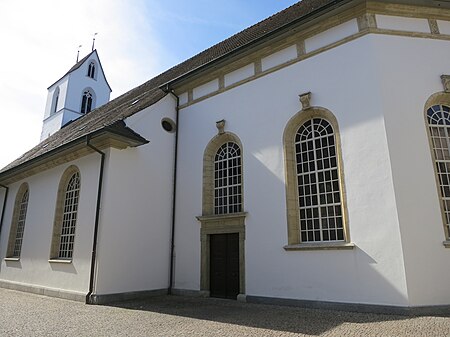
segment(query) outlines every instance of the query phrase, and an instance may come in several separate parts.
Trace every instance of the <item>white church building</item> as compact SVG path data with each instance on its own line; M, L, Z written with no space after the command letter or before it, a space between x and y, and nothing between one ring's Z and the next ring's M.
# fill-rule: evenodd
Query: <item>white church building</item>
M109 102L110 90L96 50L81 60L49 88L40 143L0 171L0 287L98 303L169 293L229 298L243 301L404 313L446 312L450 311L450 2L422 0L304 0L219 43Z

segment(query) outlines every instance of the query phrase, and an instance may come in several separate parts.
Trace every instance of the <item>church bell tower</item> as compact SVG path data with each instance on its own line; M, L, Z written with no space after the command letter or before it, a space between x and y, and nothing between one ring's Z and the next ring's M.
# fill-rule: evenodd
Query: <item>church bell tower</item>
M107 81L103 71L97 51L94 50L79 61L63 76L48 88L48 93L41 135L41 141L47 138L68 123L88 113L92 110L108 102L110 98L111 89Z

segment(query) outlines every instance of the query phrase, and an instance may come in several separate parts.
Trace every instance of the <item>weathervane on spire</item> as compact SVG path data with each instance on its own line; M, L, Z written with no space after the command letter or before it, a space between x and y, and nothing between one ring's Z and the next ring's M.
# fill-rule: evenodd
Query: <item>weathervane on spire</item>
M80 47L81 49L82 45L79 45L78 48L76 62L77 64L79 60Z
M95 42L95 36L99 33L94 33L92 44L92 52L94 50Z

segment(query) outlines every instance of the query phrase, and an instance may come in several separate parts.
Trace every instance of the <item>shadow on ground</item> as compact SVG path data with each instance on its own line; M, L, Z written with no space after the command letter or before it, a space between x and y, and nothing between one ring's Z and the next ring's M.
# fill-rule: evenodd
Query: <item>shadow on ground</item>
M346 312L270 305L243 303L235 301L210 298L197 298L178 296L161 296L138 301L114 303L109 306L142 311L149 311L164 314L237 325L278 331L298 333L313 335L319 335L347 323L369 323L406 320L409 318L404 316Z

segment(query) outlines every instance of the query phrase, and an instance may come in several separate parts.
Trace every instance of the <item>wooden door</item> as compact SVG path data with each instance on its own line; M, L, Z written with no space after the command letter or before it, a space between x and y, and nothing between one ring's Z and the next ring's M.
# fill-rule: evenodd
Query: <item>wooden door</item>
M235 299L239 293L239 233L231 233L229 234L216 234L210 236L210 295L213 297Z

